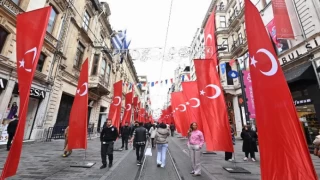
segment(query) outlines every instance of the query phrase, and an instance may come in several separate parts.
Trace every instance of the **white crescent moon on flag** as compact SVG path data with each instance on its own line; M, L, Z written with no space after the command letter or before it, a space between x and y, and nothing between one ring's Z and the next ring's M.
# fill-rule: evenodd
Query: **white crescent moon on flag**
M127 108L128 107L126 110L128 111L131 110L131 104L127 104Z
M83 96L87 94L88 92L88 83L86 82L84 83L83 83L81 87L84 86L85 86L85 91L84 92L80 94L80 89L77 90L77 93L81 96Z
M260 70L261 73L267 76L272 76L277 73L278 69L278 66L276 58L275 58L271 52L265 49L260 49L257 51L257 55L259 53L265 53L263 54L267 55L271 62L272 66L272 68L267 72L262 71Z
M198 103L195 105L190 107L196 108L200 106L200 100L197 98L191 98L190 101L193 100L194 100Z
M115 107L116 106L119 106L121 102L121 98L118 96L117 96L113 99L118 99L118 103L115 104L114 102Z
M206 45L208 41L208 40L209 38L212 43L212 35L210 34L208 34L206 38Z
M37 52L37 48L35 47L31 49L26 52L25 55L31 52L33 52L33 57L32 64L33 66L36 56ZM24 69L28 72L31 72L31 69L26 69L26 68Z
M181 103L178 107L182 106L183 108L183 109L179 111L182 112L186 111L186 105L182 104Z
M216 90L216 94L212 96L206 96L210 99L214 99L218 97L221 93L221 89L216 85L214 84L210 84L206 86L207 87L205 88L210 87Z

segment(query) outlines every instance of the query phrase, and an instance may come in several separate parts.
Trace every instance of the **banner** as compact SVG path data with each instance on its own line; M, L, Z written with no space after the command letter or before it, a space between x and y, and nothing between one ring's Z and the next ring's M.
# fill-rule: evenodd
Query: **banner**
M315 171L301 126L291 94L281 67L271 42L259 13L255 6L250 0L245 0L245 20L247 31L248 45L250 57L250 73L252 81L254 99L256 114L256 121L259 134L259 144L261 164L261 180L289 179L300 180L314 180L318 179Z
M139 110L138 105L138 97L134 97L133 100L133 106L134 114L134 118L133 118L135 122L138 118L138 112L139 112L138 108Z
M69 125L68 147L70 150L73 149L87 149L87 142L88 120L88 67L88 59L86 59L82 66L80 74L77 88L70 114Z
M168 107L169 120L169 124L175 123L174 122L172 109L172 106L171 105L169 106Z
M255 108L253 92L252 83L250 73L250 71L244 70L243 73L243 77L245 88L247 90L245 90L247 101L248 111L249 109L250 114L250 118L251 118L255 119L256 117L255 112Z
M114 94L112 103L110 104L110 108L108 118L112 120L112 124L116 127L119 128L120 126L121 107L122 103L122 80L118 81L119 82L114 83Z
M43 43L51 10L51 6L40 9L23 13L17 15L16 32L16 43L17 65L17 72L18 76L20 105L19 106L19 120L14 140L9 153L0 179L3 179L15 175L17 170L21 155L24 132L26 121L26 117L28 109L29 97L31 85L39 58Z
M124 124L126 123L130 123L131 121L132 107L133 101L132 97L133 99L133 92L130 92L126 94L125 97L125 110L124 114L122 118L122 126L126 125Z
M221 84L220 79L215 67L215 62L212 60L205 60L201 59L199 60L194 60L198 86L200 94L199 96L200 101L203 106L200 106L207 122L208 127L210 127L211 137L205 137L211 139L212 145L212 149L207 150L214 151L220 151L233 152L233 145L231 137L231 128L229 123L225 100L224 95Z
M139 113L139 122L141 122L145 123L145 109L144 108L140 108Z
M214 9L211 13L205 26L204 32L205 40L205 58L208 59L214 59L214 66L218 65L217 64L217 55L216 51L217 51L216 43L215 28L216 30L215 23L215 11Z
M272 5L274 16L275 23L277 31L276 32L277 37L281 39L294 39L294 35L290 20L287 9L286 5L285 0L272 0Z
M270 35L276 48L278 54L285 51L289 49L288 41L285 39L279 39L277 38L275 22L274 19L272 20L267 24L267 28Z
M184 96L182 92L173 92L175 93L171 93L171 103L173 110L174 108L175 116L175 121L176 125L182 136L187 136L187 133L190 127L188 113L187 115L186 109L185 100Z

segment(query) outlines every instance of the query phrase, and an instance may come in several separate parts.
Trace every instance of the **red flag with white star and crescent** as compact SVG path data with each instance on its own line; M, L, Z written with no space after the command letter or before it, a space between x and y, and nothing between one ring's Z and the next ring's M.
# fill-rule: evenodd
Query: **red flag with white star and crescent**
M175 93L171 93L171 103L173 110L174 108L175 120L177 121L175 121L177 128L183 136L187 136L187 132L188 132L190 126L189 122L189 118L187 113L186 111L185 98L182 92L173 92Z
M278 59L259 13L254 4L251 3L250 0L245 0L245 19L250 58L250 70L255 104L257 129L259 129L259 144L261 163L261 180L268 180L288 179L293 180L314 180L318 179L313 165L307 145L290 91Z
M208 59L214 59L215 65L214 63L215 67L217 63L216 58L217 55L216 54L217 49L216 45L215 26L215 10L213 10L210 15L208 19L204 30L205 42L205 58Z
M73 103L70 114L69 123L68 144L68 148L69 150L74 149L87 149L87 142L88 120L88 67L88 59L86 59L82 66L79 78L78 85Z
M122 127L123 125L124 127L125 123L130 123L131 119L132 112L133 96L133 91L130 92L125 95L125 110L122 120Z
M121 109L122 101L122 80L118 81L119 82L114 83L114 93L112 103L111 102L109 112L108 119L112 119L112 125L113 125L118 128L119 128L120 124Z
M49 17L51 10L51 6L23 13L17 15L16 32L16 45L17 65L18 83L20 104L19 107L19 120L17 128L12 145L2 172L0 179L4 179L11 176L15 175L18 168L19 163L22 149L22 145L28 107L31 84L33 79L36 68L43 43L45 35Z
M217 72L214 60L200 59L194 61L196 71L197 81L198 87L200 91L200 103L204 105L201 108L207 122L208 127L210 127L211 136L205 138L210 138L212 143L210 151L221 151L232 152L234 151L233 146L231 134L231 129L230 124L228 118L225 100L219 76Z

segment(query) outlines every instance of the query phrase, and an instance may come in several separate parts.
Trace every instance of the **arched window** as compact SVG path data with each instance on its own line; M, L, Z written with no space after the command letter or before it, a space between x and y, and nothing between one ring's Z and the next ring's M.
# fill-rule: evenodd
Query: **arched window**
M57 12L54 8L52 8L49 19L47 28L47 32L52 33L54 26L56 18L58 13Z
M106 72L106 60L104 59L102 59L101 68L100 72L101 76L104 76Z
M6 39L9 33L2 27L0 25L0 54L6 41Z

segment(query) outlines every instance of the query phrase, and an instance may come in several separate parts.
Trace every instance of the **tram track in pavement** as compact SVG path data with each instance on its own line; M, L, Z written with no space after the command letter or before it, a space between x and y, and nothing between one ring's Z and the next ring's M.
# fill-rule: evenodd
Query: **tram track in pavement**
M170 152L170 150L168 147L167 152L166 160L166 164L165 168L156 167L156 163L151 161L157 156L155 149L153 152L153 156L144 156L142 165L138 168L140 169L138 170L134 180L147 180L148 178L148 173L150 174L151 172L151 175L154 170L156 173L154 173L153 180L158 180L155 178L159 177L158 178L160 177L156 175L158 173L157 172L161 173L160 179L167 179L163 176L167 175L172 177L169 179L176 180L184 180L184 179L180 174L176 163ZM174 177L174 179L171 178Z

